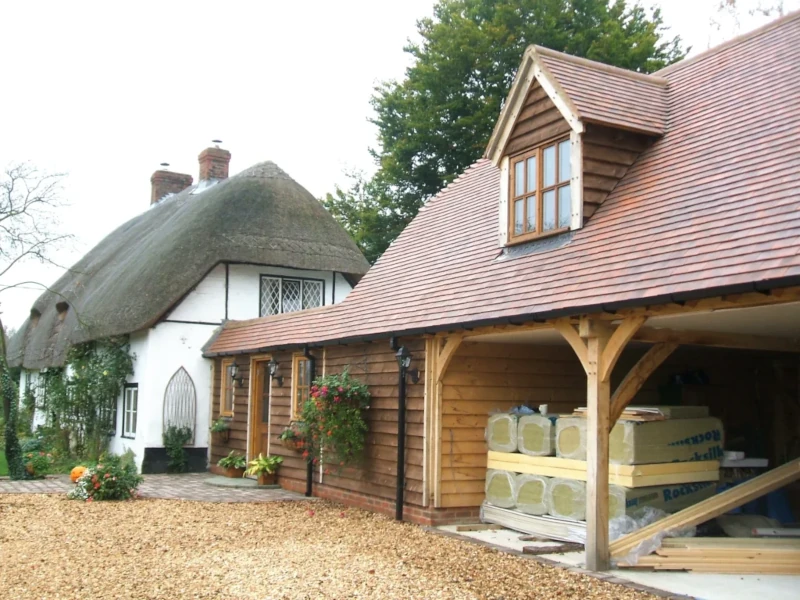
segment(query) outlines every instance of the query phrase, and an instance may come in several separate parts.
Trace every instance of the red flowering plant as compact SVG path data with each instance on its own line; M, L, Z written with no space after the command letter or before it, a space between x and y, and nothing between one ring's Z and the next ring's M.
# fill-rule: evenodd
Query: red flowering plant
M89 502L96 500L126 500L136 496L138 487L143 479L137 472L135 464L124 455L121 457L109 454L101 457L100 461L95 466L87 468L77 480L74 488L68 493L68 497Z
M355 464L359 461L364 448L366 435L368 428L364 413L369 408L370 396L367 386L355 379L345 370L342 374L329 375L316 379L310 389L310 397L303 405L301 416L306 442L304 457L317 462L323 454L326 463L342 466Z

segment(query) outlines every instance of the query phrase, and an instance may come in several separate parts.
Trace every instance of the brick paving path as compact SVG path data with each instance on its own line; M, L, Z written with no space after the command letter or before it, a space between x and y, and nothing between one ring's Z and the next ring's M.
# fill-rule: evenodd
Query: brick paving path
M148 498L178 499L208 502L261 502L299 500L312 500L300 494L281 489L236 488L211 486L203 481L215 476L207 473L198 474L164 475L145 475L143 484L139 488L140 496ZM67 474L41 480L12 481L6 478L0 479L0 493L66 493L71 489L72 485Z

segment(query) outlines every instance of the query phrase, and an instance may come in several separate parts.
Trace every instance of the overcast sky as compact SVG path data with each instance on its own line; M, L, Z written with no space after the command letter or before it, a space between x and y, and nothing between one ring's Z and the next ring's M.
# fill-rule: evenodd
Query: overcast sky
M50 171L68 173L63 194L71 206L61 214L60 230L74 235L76 240L57 257L65 266L73 263L112 230L149 206L150 176L165 161L172 170L197 176L197 154L217 137L232 154L231 175L263 160L273 160L318 198L346 180L342 172L354 168L372 171L368 148L375 145L376 130L370 123L369 98L377 81L401 78L409 63L402 47L415 33L415 20L432 14L433 0L307 0L303 2L185 1L164 2L3 2L0 11L3 91L0 95L0 167L25 160ZM661 0L665 20L697 53L738 32L733 20L724 18L720 32L708 24L718 0ZM19 327L41 290L27 288L2 291L0 309L6 327ZM28 263L0 283L7 285L31 279L51 284L61 273L56 267ZM754 28L769 19L744 15L738 33ZM800 0L784 0L786 9L799 8ZM739 0L756 7L760 0Z

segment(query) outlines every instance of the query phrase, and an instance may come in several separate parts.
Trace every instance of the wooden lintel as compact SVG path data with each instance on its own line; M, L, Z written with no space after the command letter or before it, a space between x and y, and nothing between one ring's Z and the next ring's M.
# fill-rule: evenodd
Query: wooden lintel
M657 343L666 342L689 345L697 345L717 347L800 353L800 342L796 339L733 333L727 333L696 331L681 331L666 329L642 328L633 336L633 340Z
M503 324L497 325L472 328L461 333L464 338L501 333L516 333L518 332L552 328L549 324L542 322L532 322Z
M676 350L679 344L672 342L660 342L651 347L639 360L619 385L611 398L611 403L609 419L609 431L613 428L622 413L655 370Z
M586 342L581 337L578 332L568 319L557 319L550 324L557 330L572 347L581 363L587 375L590 369L588 358L588 351Z
M606 346L603 351L599 368L599 376L602 382L608 380L622 352L635 333L640 329L647 319L645 316L634 316L625 318L614 331L610 337Z

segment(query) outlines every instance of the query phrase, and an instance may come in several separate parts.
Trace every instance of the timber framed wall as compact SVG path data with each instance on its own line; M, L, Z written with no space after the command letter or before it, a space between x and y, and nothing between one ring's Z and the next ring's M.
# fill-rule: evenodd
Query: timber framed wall
M441 428L441 507L477 507L483 501L487 451L484 435L489 413L525 403L532 406L547 404L550 414L569 413L574 407L586 405L586 376L573 350L567 346L489 343L465 341L459 347L443 376ZM772 465L785 463L787 446L800 445L800 364L796 356L772 352L681 346L650 376L632 404L660 404L669 399L688 405L708 405L712 414L725 422L727 449L747 449L749 455L767 457ZM624 351L612 375L612 388L616 386L648 348L650 344L634 344ZM692 379L701 373L708 383L699 383Z

